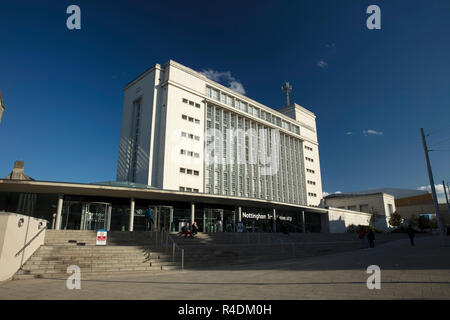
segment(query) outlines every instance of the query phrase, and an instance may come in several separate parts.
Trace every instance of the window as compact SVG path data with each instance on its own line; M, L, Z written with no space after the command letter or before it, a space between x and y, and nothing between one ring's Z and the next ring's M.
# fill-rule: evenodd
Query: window
M355 205L350 205L352 206L348 206L347 209L349 210L356 211L357 210L357 206Z
M195 192L199 192L199 189L195 189L194 187L193 191Z
M194 118L190 117L187 119L191 122L195 121L194 120Z
M179 191L185 191L185 188L180 186L179 189Z
M192 188L187 187L186 190L186 191L191 192L192 192Z
M180 152L180 154L185 154L185 150L181 149Z
M184 98L182 99L183 103L188 103L188 100Z
M186 137L187 133L186 135L186 132L181 132L181 136L184 137Z
M198 124L200 123L200 120L196 119L195 118L195 123Z
M192 174L192 170L191 169L187 169L187 174Z
M199 136L195 136L195 140L198 141L200 140L200 137Z
M199 175L199 171L195 170L194 171L194 175L198 176Z
M187 116L186 115L182 115L182 119L186 120L187 118Z
M195 103L195 107L200 108L200 104L199 103Z
M199 153L194 153L194 157L197 158L199 158Z
M360 209L359 211L361 212L370 213L369 210L369 205L367 204L362 204L364 205L360 205Z
M190 105L194 106L194 102L193 101L189 101L189 105Z
M185 173L186 168L185 170L185 168L180 168L180 172L183 173Z

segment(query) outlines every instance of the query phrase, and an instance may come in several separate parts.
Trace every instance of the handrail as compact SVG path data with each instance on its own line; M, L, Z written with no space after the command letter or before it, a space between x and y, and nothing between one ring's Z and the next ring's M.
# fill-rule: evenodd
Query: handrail
M172 244L172 259L174 262L175 258L175 254L176 250L177 249L181 251L181 271L183 271L184 267L184 248L181 248L174 240L170 235L168 231L161 230L163 231L159 232L161 233L160 242L162 248L163 244L163 236L165 236L165 250L168 251L169 241L170 240Z
M28 247L34 239L36 239L40 234L41 233L48 228L46 226L38 232L29 242L25 244L23 248L19 250L20 251L16 253L15 256L16 257L26 249L26 247Z

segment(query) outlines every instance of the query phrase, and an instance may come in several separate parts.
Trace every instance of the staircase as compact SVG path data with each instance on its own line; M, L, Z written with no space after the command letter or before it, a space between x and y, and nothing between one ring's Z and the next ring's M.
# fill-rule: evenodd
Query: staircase
M153 272L179 269L179 265L172 260L172 255L166 254L160 244L160 234L145 232L108 232L108 246L96 246L96 231L65 231L47 230L44 245L40 247L15 275L12 279L55 278L67 279L70 275L67 271L68 266L75 265L80 268L82 278L89 278L101 275L146 272Z
M184 268L191 269L257 263L315 256L359 249L361 244L356 234L292 233L288 235L280 233L199 233L192 238L172 234L171 236L178 245L184 249ZM376 241L377 245L403 237L394 235L376 235Z

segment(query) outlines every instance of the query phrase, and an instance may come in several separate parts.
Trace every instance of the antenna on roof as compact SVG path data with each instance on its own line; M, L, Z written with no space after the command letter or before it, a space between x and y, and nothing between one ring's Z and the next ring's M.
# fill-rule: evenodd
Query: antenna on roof
M285 83L281 88L281 90L285 92L286 96L286 101L287 105L290 105L290 99L289 95L292 90L292 86L288 83L290 82L285 81Z

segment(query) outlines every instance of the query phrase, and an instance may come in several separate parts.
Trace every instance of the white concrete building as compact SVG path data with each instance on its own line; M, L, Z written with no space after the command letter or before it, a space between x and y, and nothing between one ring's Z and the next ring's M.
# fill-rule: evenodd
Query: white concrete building
M371 222L376 228L387 232L390 228L389 221L392 213L396 211L394 196L383 192L377 192L379 193L359 194L356 193L352 194L334 194L324 197L324 204L329 210L329 219L330 227L333 223L333 220L337 213L341 212L343 214L341 219L346 221L346 225L355 224L368 225L369 224L358 223L365 221L365 215L358 215L361 213L371 214L372 218ZM351 221L355 220L354 223Z
M213 81L195 71L171 60L164 65L157 64L142 74L125 87L117 175L117 180L143 184L162 189L262 199L308 206L319 206L322 194L322 188L315 114L294 103L277 111Z

